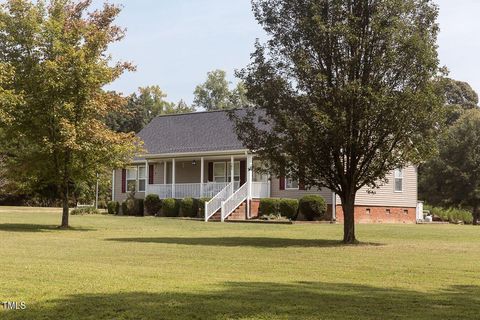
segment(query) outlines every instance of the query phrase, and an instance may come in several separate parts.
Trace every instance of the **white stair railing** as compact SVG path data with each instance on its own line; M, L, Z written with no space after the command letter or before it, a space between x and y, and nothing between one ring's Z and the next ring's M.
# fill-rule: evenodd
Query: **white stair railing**
M222 202L221 207L221 220L223 223L225 219L231 214L246 200L247 200L248 194L248 184L244 183L241 187L228 198L224 201Z
M232 194L232 182L230 182L219 192L209 201L205 203L205 222L207 222L209 218L211 218L217 211L221 209L222 205L222 202L229 198Z

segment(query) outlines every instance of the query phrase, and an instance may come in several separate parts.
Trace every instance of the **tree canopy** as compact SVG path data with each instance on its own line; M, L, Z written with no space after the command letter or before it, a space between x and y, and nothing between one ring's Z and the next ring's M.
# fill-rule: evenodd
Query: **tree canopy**
M253 105L245 114L232 112L239 137L248 147L270 163L270 169L281 176L287 175L300 180L308 187L329 188L340 196L344 215L344 243L355 243L354 205L357 191L362 187L376 188L383 182L387 173L396 168L416 163L433 152L439 122L442 121L442 97L437 80L440 73L436 42L439 29L437 23L438 7L428 0L384 0L368 1L334 0L330 1L312 0L253 0L254 15L270 37L266 44L257 43L250 65L237 74L245 84L248 99ZM266 125L256 125L257 120Z
M238 83L235 88L231 89L230 88L231 83L226 79L226 72L222 70L213 70L215 71L208 72L206 81L204 83L197 86L194 92L194 105L198 108L202 108L208 111L219 110L224 110L243 107L248 103L246 96L246 89L242 82Z
M188 105L185 101L181 100L176 104L166 100L167 94L163 92L159 86L148 86L138 88L139 93L134 93L129 96L125 110L111 112L107 117L106 121L108 126L113 130L120 132L134 132L138 133L142 129L154 118L161 115L169 114L193 112L195 111L195 107Z
M120 12L119 6L106 4L99 10L89 10L90 1L54 0L48 1L8 0L0 5L0 64L8 64L14 76L8 88L22 96L22 102L7 110L7 116L13 120L2 128L2 154L8 155L5 160L10 178L20 182L26 187L42 185L55 187L51 190L60 194L63 204L62 227L68 227L68 213L71 190L81 182L95 180L97 174L111 174L111 168L120 166L131 157L140 146L133 134L115 133L105 125L104 120L108 113L122 109L125 103L124 98L114 92L105 92L103 87L118 78L124 71L133 70L132 64L112 61L106 51L110 44L123 39L124 31L113 23Z
M446 115L447 113L446 122L447 126L453 124L462 115L465 110L473 109L478 107L479 100L478 95L468 83L449 78L445 78L443 82L443 89L445 97L446 106Z
M423 165L419 183L421 187L421 194L424 199L428 199L429 204L444 206L460 206L472 208L473 220L476 225L479 218L480 200L480 110L476 108L467 110L462 115L439 139L439 152L438 156Z

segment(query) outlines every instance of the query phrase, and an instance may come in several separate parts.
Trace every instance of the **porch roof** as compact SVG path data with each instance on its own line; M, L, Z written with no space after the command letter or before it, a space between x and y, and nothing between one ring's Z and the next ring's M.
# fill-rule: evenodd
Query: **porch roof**
M225 111L211 111L209 112L200 112L160 116L155 118L142 130L137 134L143 141L148 154L152 155L182 153L226 151L245 150L244 146L237 136L234 130L234 125Z

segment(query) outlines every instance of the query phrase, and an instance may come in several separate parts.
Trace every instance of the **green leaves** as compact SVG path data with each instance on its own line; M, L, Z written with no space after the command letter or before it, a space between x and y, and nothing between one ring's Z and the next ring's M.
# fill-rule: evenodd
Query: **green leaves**
M226 72L222 70L215 70L207 73L207 80L202 84L197 86L194 92L194 105L198 108L202 108L208 111L240 108L248 105L248 100L246 96L246 88L243 83L239 82L234 89L230 90L229 86L230 84L226 78Z
M133 68L128 62L112 64L106 51L109 45L123 38L123 30L112 23L121 10L113 5L105 5L102 10L89 11L89 1L52 1L47 4L23 0L8 0L0 6L0 66L8 65L13 76L7 86L11 91L24 99L8 110L7 115L13 120L3 127L2 152L9 156L5 162L9 167L8 172L15 181L23 182L34 188L39 185L55 185L60 194L68 196L69 189L78 184L95 179L97 173L107 172L129 160L139 148L138 140L131 134L114 133L104 123L104 117L111 112L124 108L125 99L114 92L104 92L103 87L116 79L124 72ZM1 94L5 92L3 85L5 78L0 71Z

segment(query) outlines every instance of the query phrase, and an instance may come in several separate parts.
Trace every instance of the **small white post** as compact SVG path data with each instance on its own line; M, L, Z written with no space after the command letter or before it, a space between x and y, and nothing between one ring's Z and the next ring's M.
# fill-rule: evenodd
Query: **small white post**
M204 209L204 218L205 222L208 222L207 213L208 206L207 202L205 202Z
M230 178L232 183L231 188L231 193L233 194L235 192L234 185L234 157L232 154L231 159L231 163L230 174Z
M95 205L95 209L99 210L98 209L98 203L99 187L99 175L100 174L96 173L96 192Z
M112 199L110 200L115 201L115 170L112 170L112 188L111 195Z
M172 161L172 198L175 198L175 191L176 175L176 171L175 158L173 158Z
M201 157L201 167L200 190L200 197L204 197L204 157Z
M336 221L336 193L334 192L332 192L332 221Z

